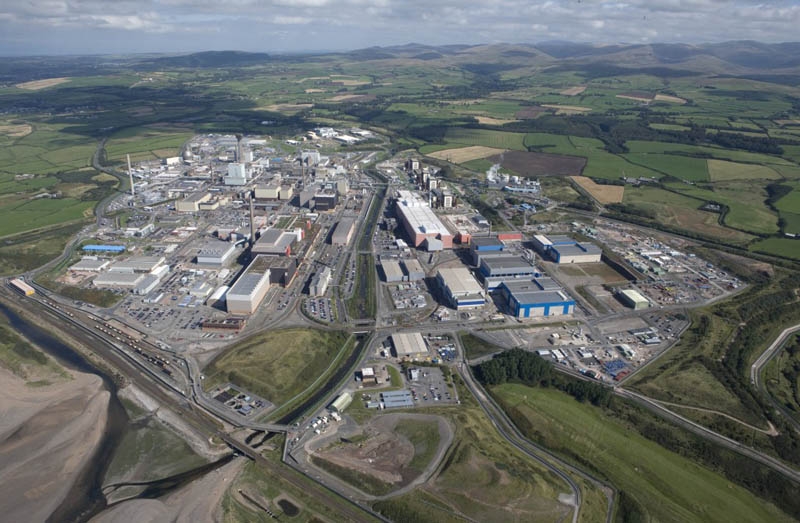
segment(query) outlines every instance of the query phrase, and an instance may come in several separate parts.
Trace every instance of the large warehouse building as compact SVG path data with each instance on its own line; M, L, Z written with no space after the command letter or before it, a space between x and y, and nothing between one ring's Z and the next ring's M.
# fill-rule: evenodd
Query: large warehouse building
M391 336L393 351L396 357L403 359L424 359L428 354L428 348L421 334L419 333L398 333Z
M355 218L349 217L345 217L338 222L334 231L331 236L331 245L340 245L344 246L348 245L353 235L355 228Z
M279 229L267 228L261 235L252 248L252 254L264 254L276 256L291 256L291 246L297 238L296 233L285 231Z
M488 292L496 290L503 281L523 278L529 280L539 273L531 262L520 256L500 255L498 256L480 256L480 273L484 280L484 286Z
M571 298L548 278L541 278L540 280L528 281L508 281L501 284L500 289L509 313L517 318L527 318L557 316L570 314L574 313L575 301Z
M554 261L559 264L578 263L595 263L601 261L602 253L602 249L593 244L585 242L579 242L572 238L565 236L554 236L550 237L543 235L535 235L533 238L534 247L541 253L548 256Z
M234 314L253 314L269 290L270 272L268 265L268 257L262 256L256 256L245 271L228 291L226 297L226 303L227 312Z
M406 259L401 261L406 273L407 279L410 281L414 281L423 280L425 277L425 273L419 261L415 259Z
M442 248L453 248L453 236L424 200L411 191L400 190L397 197L396 210L398 217L415 248L419 248L427 239L440 240Z
M472 275L469 270L464 267L457 267L455 268L440 268L437 273L436 280L445 297L449 305L457 310L480 307L484 306L486 302L484 292L481 286Z
M502 252L505 247L504 243L495 236L473 236L470 241L470 251L472 255L473 264L479 265L481 257L485 255L496 255Z
M381 260L380 266L384 277L384 281L388 283L394 283L404 281L404 273L398 261L394 260Z
M139 273L149 273L154 272L162 266L166 260L164 257L154 256L135 256L124 261L120 261L113 264L109 267L109 272L116 273L126 273L130 274Z
M270 271L270 283L281 285L285 287L289 285L293 279L297 268L297 259L292 257L284 257L270 256L265 259Z
M650 301L640 293L633 289L627 289L619 292L618 296L623 303L627 306L637 310L645 309L650 307Z
M197 256L197 264L209 266L220 267L226 264L231 258L235 252L235 244L221 241L214 241L206 244L199 249Z

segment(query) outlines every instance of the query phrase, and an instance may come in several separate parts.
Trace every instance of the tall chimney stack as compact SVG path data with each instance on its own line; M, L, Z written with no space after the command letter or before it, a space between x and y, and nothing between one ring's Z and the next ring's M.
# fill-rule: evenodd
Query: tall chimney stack
M249 201L249 208L250 214L249 212L250 232L250 244L251 246L255 243L256 237L255 239L254 220L254 195L251 190Z
M135 191L134 182L133 178L131 165L130 156L129 154L126 155L127 159L127 163L128 171L130 182L131 196L135 198Z

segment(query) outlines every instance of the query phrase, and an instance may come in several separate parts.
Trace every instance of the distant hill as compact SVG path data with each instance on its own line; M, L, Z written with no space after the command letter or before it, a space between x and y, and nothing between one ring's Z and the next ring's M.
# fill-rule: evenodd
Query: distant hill
M198 68L208 68L231 67L257 65L267 62L271 59L271 55L264 53L253 53L237 51L208 51L185 55L173 56L164 56L151 59L144 63L159 67Z

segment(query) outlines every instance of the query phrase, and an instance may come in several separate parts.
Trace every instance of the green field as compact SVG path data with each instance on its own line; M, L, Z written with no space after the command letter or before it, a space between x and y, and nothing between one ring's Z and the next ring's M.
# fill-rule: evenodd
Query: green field
M78 222L63 226L54 227L5 238L0 249L0 274L14 274L34 269L43 265L60 255L73 235L79 231L84 224L83 222Z
M460 335L460 339L466 355L467 359L474 359L489 355L502 350L502 348L488 342L483 339L468 332L462 332Z
M777 172L770 168L762 165L737 163L723 160L708 160L708 170L712 182L735 180L780 179L781 177Z
M205 369L206 378L205 385L209 388L228 382L244 387L278 405L287 401L304 390L329 368L330 364L344 347L348 337L343 331L324 331L308 329L273 330L259 334L238 343L213 360Z
M749 249L754 252L777 255L782 257L800 260L800 240L791 238L768 238L752 244Z
M633 499L644 514L644 520L661 521L717 521L721 522L790 521L789 517L741 487L734 485L719 475L684 458L633 432L622 423L604 415L601 410L578 402L566 394L554 390L507 384L492 389L494 393L514 416L526 420L528 435L551 449L573 456L579 456L594 469L606 477L618 488Z
M706 160L702 159L670 154L632 153L623 155L625 159L632 163L643 166L663 174L672 176L679 179L696 182L699 181L708 181L709 175Z
M719 214L698 210L704 201L654 187L644 186L639 187L626 187L623 200L625 204L653 213L659 223L690 231L706 236L720 239L737 244L741 244L751 241L753 237L747 234L719 225Z
M408 419L403 421L395 428L395 432L405 437L411 442L414 447L414 455L411 462L408 464L408 468L419 474L423 472L426 466L430 463L434 456L440 440L439 435L438 426L437 422Z
M517 150L525 151L526 148L523 143L525 138L525 134L499 131L452 128L447 131L445 138L448 143L467 145L480 145L502 149Z
M783 348L765 368L763 376L767 389L778 402L789 410L796 420L800 420L800 347L797 335L789 337Z
M0 315L0 366L26 381L29 386L42 386L71 379L68 373L52 358L20 337L9 325L5 316Z

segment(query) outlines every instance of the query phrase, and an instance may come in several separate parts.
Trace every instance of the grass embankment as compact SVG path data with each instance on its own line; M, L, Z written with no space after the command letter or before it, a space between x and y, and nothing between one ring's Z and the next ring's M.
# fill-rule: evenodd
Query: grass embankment
M800 313L796 291L800 286L800 275L777 268L772 279L763 278L750 289L730 300L717 303L710 307L694 310L691 315L692 325L681 337L681 341L658 361L633 378L627 385L653 398L690 407L696 407L722 412L765 430L769 420L777 429L780 435L772 437L754 433L752 429L721 417L708 418L700 421L714 430L795 464L800 463L800 437L750 385L749 370L752 363L786 326L800 322Z
M796 335L789 338L779 354L766 366L764 373L764 381L768 390L774 398L788 409L796 420L800 421L800 338Z
M68 373L49 356L16 334L6 321L5 317L0 314L0 366L8 370L15 375L25 380L28 386L45 386L57 382L71 379Z
M205 459L195 453L185 441L157 421L151 419L126 433L116 450L105 476L105 485L121 482L141 482L161 479L193 469L208 463Z
M206 386L210 388L228 382L234 383L279 405L299 394L324 373L341 350L348 338L347 333L340 331L326 331L307 329L286 329L270 331L253 336L235 345L213 360L205 369L206 379Z
M280 516L282 511L276 501L282 497L288 497L300 510L299 514L288 519L293 522L308 523L326 521L337 516L336 506L330 507L321 502L307 491L288 482L274 470L248 462L245 466L243 472L235 479L223 498L221 506L225 522L246 522L271 523L276 521L262 509L257 508L238 494L239 488L275 514ZM276 463L276 467L281 467L285 473L294 476L301 482L311 483L311 480L280 463ZM279 519L287 520L284 516ZM340 503L345 504L344 499Z
M623 422L612 418L599 409L578 402L566 394L552 389L534 388L513 384L505 384L493 388L493 392L501 401L523 431L534 440L591 468L606 477L623 492L627 504L633 503L642 521L718 521L722 522L791 521L789 517L743 488L732 484L723 477L639 435ZM623 506L626 511L632 508Z
M495 353L502 350L502 348L468 332L463 332L459 334L461 342L468 360L472 360Z
M395 428L395 432L407 437L414 447L414 455L407 467L415 473L420 474L431 461L435 454L439 443L439 432L437 423L429 421L422 421L410 419L405 419Z
M61 254L72 236L82 228L83 223L74 223L65 226L61 226L30 233L13 236L3 239L0 249L0 274L6 275L25 272L41 266L55 258Z
M562 521L571 514L571 509L557 501L559 494L568 492L568 487L558 478L510 445L501 437L470 394L459 384L459 397L463 400L459 410L436 408L429 412L449 417L456 429L453 443L442 464L438 475L421 487L405 495L375 503L372 507L394 521L445 522L460 522L467 518L479 521ZM603 522L607 506L602 492L591 485L586 484L581 487L587 503L581 513L580 521Z
M314 456L310 459L314 465L334 476L340 480L356 488L365 493L372 495L379 496L387 494L393 491L396 486L378 479L371 475L365 474L347 467L341 466L325 459Z
M347 306L348 314L351 319L360 320L374 318L377 310L376 295L376 269L373 255L369 254L358 254L356 269L355 287L352 297L347 300Z

